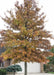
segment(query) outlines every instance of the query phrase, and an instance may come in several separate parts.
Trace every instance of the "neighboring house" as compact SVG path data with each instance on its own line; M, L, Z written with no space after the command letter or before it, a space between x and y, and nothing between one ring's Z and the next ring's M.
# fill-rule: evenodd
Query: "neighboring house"
M10 65L10 61L12 60L9 59L5 61L2 61L2 58L1 61L3 62L0 62L0 68L6 67ZM0 56L5 50L5 48L4 47L0 47Z
M42 64L38 63L35 63L37 62L31 63L32 62L28 63L27 64L27 72L30 73L38 73L43 72L43 64L41 63ZM10 65L12 65L12 61L9 59L3 62L0 62L0 68L2 68L6 67ZM21 62L16 64L22 65L21 66L22 68L22 72L18 72L20 73L24 73L24 62ZM0 56L1 54L1 53L5 51L5 48L3 47L1 48L0 46Z

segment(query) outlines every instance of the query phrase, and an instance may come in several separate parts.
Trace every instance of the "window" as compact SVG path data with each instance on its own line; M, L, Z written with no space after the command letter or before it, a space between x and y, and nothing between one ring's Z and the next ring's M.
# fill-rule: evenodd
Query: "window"
M1 62L0 65L0 67L4 67L4 62Z

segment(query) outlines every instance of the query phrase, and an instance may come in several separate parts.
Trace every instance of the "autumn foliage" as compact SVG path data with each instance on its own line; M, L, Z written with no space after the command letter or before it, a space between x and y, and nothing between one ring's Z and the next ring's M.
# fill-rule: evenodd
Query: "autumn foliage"
M19 5L19 4L17 1L15 4L15 14L12 10L8 11L8 12L10 16L5 15L5 18L1 17L8 25L8 26L7 30L3 30L0 32L2 37L2 42L1 46L3 45L6 49L6 51L1 55L3 56L5 60L9 58L13 59L15 61L13 62L18 62L22 61L27 62L47 62L46 59L47 61L46 57L50 55L51 55L53 54L48 51L51 47L50 42L47 38L51 38L51 36L50 32L45 30L44 28L45 18L46 17L43 12L41 14L40 12L41 8L39 8L37 2L36 4L34 0L24 0L24 4ZM43 50L45 51L42 51Z

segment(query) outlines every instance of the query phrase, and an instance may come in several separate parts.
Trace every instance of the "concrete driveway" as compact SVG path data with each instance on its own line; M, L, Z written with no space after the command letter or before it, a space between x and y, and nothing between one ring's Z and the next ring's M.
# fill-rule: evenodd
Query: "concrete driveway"
M35 74L30 74L33 75L54 75L54 74L46 73L39 73Z
M35 74L26 74L29 75L54 75L54 74L44 73L39 73ZM23 74L14 74L17 75L25 75ZM14 75L12 74L6 74L9 75Z
M54 74L46 73L39 73L35 74L27 74L30 75L54 75Z
M54 75L54 74L46 73L38 73L34 74L26 74L29 75ZM23 74L14 74L17 75L25 75Z

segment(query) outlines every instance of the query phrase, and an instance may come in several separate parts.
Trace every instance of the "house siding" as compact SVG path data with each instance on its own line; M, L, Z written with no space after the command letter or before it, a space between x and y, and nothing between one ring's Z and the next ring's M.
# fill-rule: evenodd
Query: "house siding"
M11 64L10 60L6 60L5 62L4 60L4 67L7 67L11 65L10 62Z

